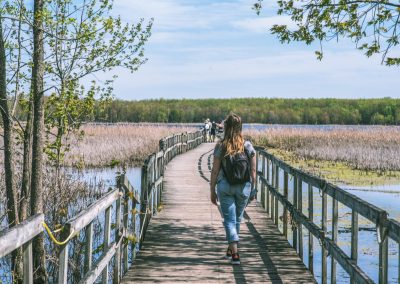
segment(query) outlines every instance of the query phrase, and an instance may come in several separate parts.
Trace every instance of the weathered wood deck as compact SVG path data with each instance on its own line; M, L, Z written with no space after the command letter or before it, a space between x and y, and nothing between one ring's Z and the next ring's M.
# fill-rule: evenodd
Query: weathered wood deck
M225 234L220 214L216 206L212 205L209 199L209 186L208 182L210 171L208 163L214 144L202 144L197 148L179 156L169 163L166 170L163 197L164 209L151 219L142 248L134 264L123 279L123 283L139 283L143 282L160 283L194 282L201 283L315 283L314 278L285 239L278 231L263 209L254 202L246 209L246 214L252 221L242 223L241 230L240 254L242 264L238 266L232 266L229 261L223 258L226 250Z

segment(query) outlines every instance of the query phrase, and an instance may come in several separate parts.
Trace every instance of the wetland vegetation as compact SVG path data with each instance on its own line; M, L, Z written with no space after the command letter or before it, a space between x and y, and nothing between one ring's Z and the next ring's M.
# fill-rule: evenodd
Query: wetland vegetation
M290 127L279 128L275 127L262 130L251 129L245 132L255 144L266 147L270 151L286 161L315 175L324 177L333 182L354 185L389 184L399 183L400 177L400 158L398 154L400 149L400 129L396 127L380 126L358 127L344 126L328 130L323 127L317 129Z

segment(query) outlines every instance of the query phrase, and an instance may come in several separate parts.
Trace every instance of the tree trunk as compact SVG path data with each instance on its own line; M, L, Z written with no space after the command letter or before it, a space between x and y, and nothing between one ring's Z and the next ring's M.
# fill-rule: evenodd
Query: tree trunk
M31 195L30 202L32 215L43 212L43 194L42 190L43 166L43 140L44 118L44 100L43 87L44 65L43 18L44 0L34 0L34 12L33 35L34 39L33 54L32 83L33 107L33 130L32 135L33 139L32 144L32 160L31 183ZM35 279L35 283L46 283L47 277L46 273L45 258L44 239L43 232L34 239L33 245L34 267L34 271L36 271Z
M14 157L13 122L8 103L6 80L6 64L5 45L3 35L1 13L0 15L0 110L3 122L4 134L4 165L7 201L7 210L8 226L12 227L19 224L18 207L17 202L18 198L14 182L14 174L13 161ZM22 278L22 249L18 249L12 253L12 268L14 272L16 282L21 282L17 280Z
M20 199L19 217L21 222L28 217L28 207L30 195L30 182L31 174L32 140L32 125L33 111L32 98L30 97L29 103L29 107L26 125L24 133L24 138L23 145L24 149L23 158L23 164L22 181Z

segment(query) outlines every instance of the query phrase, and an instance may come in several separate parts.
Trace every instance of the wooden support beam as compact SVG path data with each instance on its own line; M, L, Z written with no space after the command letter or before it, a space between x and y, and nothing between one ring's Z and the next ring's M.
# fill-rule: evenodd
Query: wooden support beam
M309 241L308 252L309 259L308 260L308 267L311 273L314 273L314 260L313 241L313 235L310 230L308 234ZM313 224L313 217L314 219L313 210L313 189L312 185L308 184L308 217L311 223L312 222Z

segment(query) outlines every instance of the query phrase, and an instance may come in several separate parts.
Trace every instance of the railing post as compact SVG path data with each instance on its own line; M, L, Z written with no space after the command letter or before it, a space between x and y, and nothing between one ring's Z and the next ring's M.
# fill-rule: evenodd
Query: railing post
M85 233L85 251L84 272L85 274L91 270L92 266L92 256L93 236L93 222L90 223L90 224L86 226Z
M398 262L397 269L397 281L400 282L400 242L399 245L399 249L397 250L397 254L399 258L397 264Z
M135 237L136 242L132 242L131 245L132 255L134 260L136 257L136 244L138 240L137 231L137 219L135 214L132 214L132 221L133 233ZM132 203L132 209L136 209L137 205L137 204L134 200Z
M298 180L297 175L294 175L292 176L293 180L293 206L295 211L297 209L298 197L298 192L297 194L298 186ZM293 246L297 253L298 243L298 231L297 226L293 226ZM295 219L291 221L294 223ZM293 218L294 218L294 216L290 216Z
M61 247L59 258L59 268L58 283L61 284L65 284L67 283L68 271L68 257L69 243L67 243ZM61 234L61 239L65 239L69 236L71 231L70 227L69 223L65 224L64 229Z
M270 200L271 198L270 216L273 221L274 219L275 209L275 204L274 200L275 196L271 191ZM271 181L272 188L275 189L276 187L275 182L276 168L273 162L271 161L272 174Z
M26 284L33 284L33 267L32 248L32 241L29 241L29 242L23 245L23 283Z
M124 191L124 197L123 216L123 232L128 232L129 226L129 192L128 189L125 193ZM128 241L126 244L122 243L121 245L123 248L123 269L124 267L123 273L126 273L128 269Z
M303 234L302 225L300 222L298 225L298 242L299 256L302 261L303 259ZM299 177L298 180L298 205L297 207L300 213L301 212L302 214L302 193L303 195L302 186L302 181Z
M384 227L381 227L385 224L379 224L378 229L379 230L380 230L381 241L379 245L379 284L384 284L388 283L388 238ZM400 266L400 261L399 264Z
M276 225L278 225L279 217L279 204L277 196L276 196L274 200L275 202L275 211L274 215L275 221L274 221ZM276 192L279 192L279 168L278 164L275 165L276 169L275 171L276 173L275 178L275 182Z
M265 183L262 182L261 185L259 196L260 200L259 198L261 204L265 211L266 209L266 191L265 193L266 188ZM265 180L266 174L266 169L265 156L261 155L262 159L262 176Z
M267 214L270 214L270 195L269 188L267 185L265 193L266 195L266 208ZM270 161L271 160L267 159L267 182L270 183L271 183L270 178Z
M313 253L313 235L310 230L308 233L309 243L309 248L308 246L309 251L308 256L309 254L309 260L308 267L310 271L313 275L314 272L313 267L313 258L314 260ZM308 216L310 221L313 222L313 188L311 184L308 184Z
M352 208L351 223L351 258L354 263L357 264L358 256L358 234L359 230L358 219L358 212L353 209ZM350 276L350 281L351 283L355 283L355 280L351 277Z
M260 154L259 156L259 151L256 151L256 180L252 182L255 182L254 187L258 189L258 183L259 185L258 178L258 174L259 162Z
M286 239L288 239L288 211L286 206L284 206L283 217L283 233ZM288 181L289 179L288 174L285 170L284 172L284 196L287 200L288 196Z
M147 164L145 161L145 163L142 167L141 178L141 197L140 208L141 206L140 215L140 225L139 223L140 228L144 227L145 226L144 222L146 222L145 215L147 209ZM140 248L142 244L142 239L139 240L140 244ZM142 237L145 234L141 232Z
M325 191L325 189L321 189L322 191L322 229L325 237L327 233L327 195ZM322 284L326 284L327 282L327 252L324 246L324 245L323 241L321 245L322 255L321 259L322 267Z
M111 229L111 207L108 207L105 211L105 219L104 238L104 246L103 253L105 253L106 252L108 248L110 243ZM104 284L108 284L108 273L109 271L108 266L107 264L103 271L102 276L102 283Z
M121 246L117 246L114 261L114 273L113 282L114 284L118 284L120 282L121 272ZM121 236L121 197L119 197L116 201L116 229L115 233L116 237L116 243L118 244L120 240Z
M332 239L333 243L337 244L338 232L338 202L336 198L334 196L332 199ZM336 283L336 262L334 258L332 256L331 261L331 283L334 284Z

